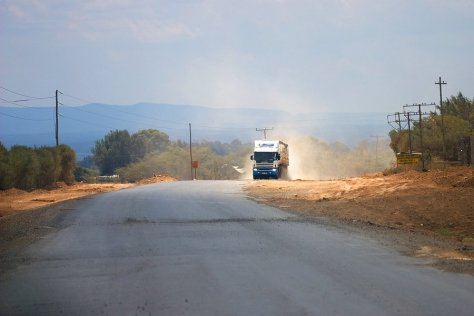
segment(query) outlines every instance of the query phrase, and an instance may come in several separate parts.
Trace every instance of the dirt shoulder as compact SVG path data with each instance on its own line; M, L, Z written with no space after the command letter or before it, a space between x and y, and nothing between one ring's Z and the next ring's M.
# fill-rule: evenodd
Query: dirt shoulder
M260 202L306 215L330 219L340 224L349 225L352 229L371 234L385 244L392 246L406 254L434 259L433 263L444 269L474 274L474 169L466 167L453 167L443 170L436 170L425 172L409 171L386 176L380 173L361 177L322 181L253 181L248 184L247 191L249 196Z

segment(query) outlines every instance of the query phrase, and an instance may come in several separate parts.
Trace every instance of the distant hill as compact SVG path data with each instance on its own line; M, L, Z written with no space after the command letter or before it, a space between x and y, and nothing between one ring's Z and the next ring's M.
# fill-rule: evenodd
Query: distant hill
M284 138L289 133L308 135L329 142L339 142L351 146L373 135L386 136L389 130L385 113L291 113L283 111L245 108L241 109L220 109L198 106L142 103L127 106L100 104L91 104L74 107L61 106L59 123L60 141L73 147L80 158L88 155L95 142L111 130L126 129L132 133L141 129L156 128L166 133L174 140L189 141L189 123L192 123L192 135L193 141L205 140L226 142L238 139L245 143L263 137L254 128L275 127L274 131L268 132L269 138ZM17 144L32 146L55 145L54 124L55 109L41 107L33 108L0 107L0 141L8 147Z

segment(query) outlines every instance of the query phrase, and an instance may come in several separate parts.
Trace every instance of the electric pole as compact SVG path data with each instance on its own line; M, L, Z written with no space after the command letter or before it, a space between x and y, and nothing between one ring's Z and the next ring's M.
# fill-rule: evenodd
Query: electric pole
M445 136L444 117L444 113L442 101L442 85L446 85L447 83L441 80L441 75L438 82L435 82L436 85L439 85L440 99L440 104L441 124L442 131L443 151L443 155L444 165L446 161L446 145Z
M264 136L264 140L266 140L266 131L269 130L273 130L273 126L272 128L262 128L260 129L256 128L256 131L263 131Z
M192 145L191 128L191 123L189 123L189 139L190 143L189 147L190 153L190 160L191 180L193 180L193 167L192 150Z
M59 130L58 115L59 117L58 111L58 107L59 103L58 98L58 93L59 93L63 94L58 90L56 90L55 93L56 108L55 115L56 120L55 123L55 130L56 148L59 144Z
M384 136L374 135L369 137L376 138L376 145L375 162L375 169L377 169L378 165L378 144L379 138L381 138Z
M424 103L420 103L420 104L407 105L403 106L404 109L408 107L418 107L418 111L416 112L407 112L408 116L408 120L409 132L410 134L410 113L416 115L417 113L419 117L419 121L420 139L420 147L422 163L422 171L426 171L425 167L424 152L423 140L422 117L423 115L427 115L431 114L427 112L423 113L421 111L421 107L424 106L435 106L434 102L429 104ZM411 148L411 138L410 140L410 148ZM411 153L411 149L410 149L410 153Z
M402 122L406 122L406 120L404 120L402 121L400 117L401 112L396 112L393 114L387 115L387 122L394 130L398 130L398 131L400 134L402 130L402 126L401 124ZM392 124L394 123L398 124L395 126ZM392 121L392 117L394 117L393 119Z
M412 140L411 133L410 116L410 112L406 112L405 114L407 118L408 126L409 145L409 153L412 154Z

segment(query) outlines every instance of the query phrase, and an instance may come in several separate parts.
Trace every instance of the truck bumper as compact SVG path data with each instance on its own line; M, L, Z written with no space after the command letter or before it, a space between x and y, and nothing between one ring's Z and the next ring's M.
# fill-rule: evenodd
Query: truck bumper
M253 179L269 179L273 178L274 179L278 179L279 175L278 169L254 169L253 172Z

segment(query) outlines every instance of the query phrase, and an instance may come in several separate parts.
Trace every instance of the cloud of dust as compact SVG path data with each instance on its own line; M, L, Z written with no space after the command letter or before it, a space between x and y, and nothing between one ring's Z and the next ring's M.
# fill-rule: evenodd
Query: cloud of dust
M380 140L377 145L374 140L368 140L362 141L352 148L340 143L327 143L311 136L285 132L278 132L279 128L275 128L266 139L280 140L288 144L290 165L288 169L288 175L289 179L321 180L355 176L373 172L381 171L390 167L393 163L394 157L393 152L388 145L388 140ZM245 167L246 173L241 177L244 179L252 179L252 166L251 161L247 158L247 162ZM288 130L287 126L286 128L281 130Z
M245 164L244 165L243 169L245 170L243 174L240 175L239 179L242 180L246 180L253 179L253 173L252 171L253 167L253 163L250 159L250 155L254 153L250 153L244 157Z

